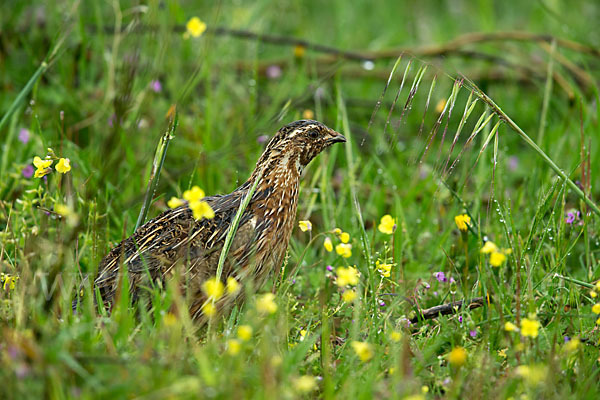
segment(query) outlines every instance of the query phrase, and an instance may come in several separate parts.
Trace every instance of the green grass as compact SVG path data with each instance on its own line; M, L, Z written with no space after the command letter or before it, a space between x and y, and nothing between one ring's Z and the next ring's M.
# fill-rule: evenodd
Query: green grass
M0 363L0 398L388 398L599 398L598 316L592 312L594 282L600 278L598 217L593 208L599 202L598 79L600 35L593 24L600 15L596 2L504 4L493 2L395 2L376 8L369 2L175 2L49 2L45 7L14 0L0 16L0 138L0 273ZM247 179L263 149L260 139L307 112L347 136L347 144L334 146L314 160L303 176L297 220L311 220L313 232L294 231L285 264L259 292L245 286L246 301L229 314L199 328L190 319L174 282L149 292L153 307L131 306L124 294L111 315L95 310L87 295L79 315L71 313L71 303L84 276L94 276L98 263L111 247L132 233L143 208L150 219L167 208L166 201L197 184L209 194L228 193ZM374 57L374 70L364 61L337 59L309 48L302 57L294 56L294 46L216 34L214 26L302 39ZM409 324L421 309L489 295L486 306ZM73 169L64 175L54 170L44 179L23 177L23 169L51 151L57 158L69 157ZM355 302L345 304L335 280L337 267L356 266L360 274ZM346 259L324 249L325 236L339 244L334 227L349 233L353 254ZM184 39L173 28L198 15L210 28L201 38ZM504 330L505 322L520 323L534 317L541 326L535 338ZM480 252L486 239L509 251L501 267L490 266L490 256ZM255 307L260 295L274 289L277 312L264 316ZM497 35L493 40L471 41L458 47L443 45L472 32ZM376 229L385 213L397 218L395 234L387 235ZM526 30L532 34L552 34L560 41L536 40L501 33ZM351 342L369 342L372 358L363 363ZM453 217L467 212L472 218L468 232L459 231ZM450 364L448 355L456 348L466 349L465 365ZM390 278L382 278L375 262L393 263ZM241 325L253 327L249 341L236 338ZM177 130L168 113L173 103L177 106ZM439 282L433 274L441 271L453 281ZM565 344L565 337L580 339L578 347ZM31 134L26 144L19 139L24 128ZM163 86L157 93L150 86L155 79ZM581 215L571 224L565 220L579 211ZM175 133L166 147L164 132Z

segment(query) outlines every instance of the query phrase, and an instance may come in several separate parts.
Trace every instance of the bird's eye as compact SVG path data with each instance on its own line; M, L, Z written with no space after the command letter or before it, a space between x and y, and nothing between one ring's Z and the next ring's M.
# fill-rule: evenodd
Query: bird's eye
M308 134L310 138L315 139L318 137L318 132L315 130L310 130Z

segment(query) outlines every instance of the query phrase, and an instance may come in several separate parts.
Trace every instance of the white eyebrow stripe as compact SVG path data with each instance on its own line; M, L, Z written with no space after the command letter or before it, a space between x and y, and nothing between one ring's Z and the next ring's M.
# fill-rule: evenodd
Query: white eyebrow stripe
M312 124L308 125L305 125L299 128L294 129L291 133L290 136L294 136L301 132L303 132L309 129L318 128L318 125Z

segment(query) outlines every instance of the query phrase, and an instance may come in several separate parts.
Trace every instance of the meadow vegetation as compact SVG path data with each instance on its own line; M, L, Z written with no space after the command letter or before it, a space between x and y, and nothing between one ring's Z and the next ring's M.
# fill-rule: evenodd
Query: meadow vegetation
M600 5L595 2L398 1L377 8L372 2L112 1L85 2L54 0L46 2L9 1L0 17L0 355L0 398L471 398L598 398L600 391L599 179L599 99L600 33L594 24L600 19ZM263 288L215 282L211 290L221 296L235 290L246 290L246 302L200 327L190 320L175 282L148 290L153 305L132 304L123 290L112 313L96 308L87 295L77 314L70 309L81 283L88 294L100 259L140 223L169 208L169 200L198 185L207 195L230 192L246 180L269 137L282 125L301 118L315 118L347 136L347 143L330 148L311 163L302 180L297 222L284 264ZM427 310L445 304L445 313Z

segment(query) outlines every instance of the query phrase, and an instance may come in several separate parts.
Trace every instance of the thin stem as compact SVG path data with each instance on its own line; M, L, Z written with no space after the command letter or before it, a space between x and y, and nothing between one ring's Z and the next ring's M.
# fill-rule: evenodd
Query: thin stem
M155 192L166 156L169 144L173 136L178 124L177 112L175 110L175 114L169 125L169 127L162 137L156 151L153 162L152 169L147 188L143 204L135 226L135 231L144 223Z
M583 192L554 162L517 124L505 113L501 110L499 106L479 88L472 82L468 78L464 77L472 86L475 94L483 101L490 106L492 110L512 128L534 151L538 153L542 158L560 177L566 181L568 185L580 199L584 201L596 214L600 216L600 208L589 198Z

